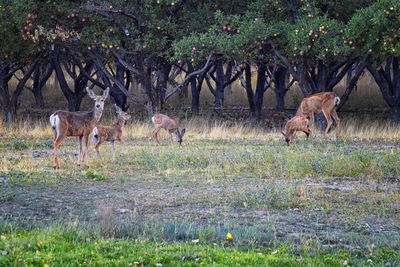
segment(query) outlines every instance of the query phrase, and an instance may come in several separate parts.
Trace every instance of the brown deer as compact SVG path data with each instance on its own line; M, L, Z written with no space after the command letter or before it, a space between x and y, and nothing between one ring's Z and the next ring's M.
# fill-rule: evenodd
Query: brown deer
M185 132L185 128L179 128L178 125L175 120L172 119L166 115L158 113L157 112L151 119L154 126L155 127L152 132L152 135L156 140L159 145L158 133L160 129L164 129L168 131L170 135L171 141L172 142L174 142L173 137L174 134L176 139L176 140L181 146Z
M286 143L289 145L292 142L294 134L296 131L300 131L305 133L307 137L307 141L311 132L311 131L308 126L309 124L309 120L306 116L297 115L291 119L286 123L285 128L285 132L282 131L283 136L284 135Z
M335 121L339 129L340 125L340 120L337 114L336 109L340 102L340 98L333 92L320 92L322 93L317 93L310 96L304 98L301 103L295 115L300 115L310 117L312 125L315 121L314 115L322 112L325 117L327 122L327 126L325 130L325 134L327 134L333 123L332 116Z
M61 142L68 136L75 136L79 138L79 146L78 167L81 163L85 159L89 143L88 142L89 136L93 129L101 118L104 107L104 103L109 94L109 90L108 86L101 96L97 96L88 86L86 89L88 96L94 100L95 102L94 108L90 111L80 112L57 111L50 116L50 123L54 131L54 168L57 169L60 167L60 161L58 157L58 149ZM84 139L84 149L82 149L82 139Z
M125 122L132 117L115 104L114 103L114 107L118 116L117 122L110 126L99 125L95 127L92 132L93 139L92 139L98 157L100 155L99 148L101 144L105 141L109 141L112 145L113 161L115 160L115 141L122 141L123 129Z

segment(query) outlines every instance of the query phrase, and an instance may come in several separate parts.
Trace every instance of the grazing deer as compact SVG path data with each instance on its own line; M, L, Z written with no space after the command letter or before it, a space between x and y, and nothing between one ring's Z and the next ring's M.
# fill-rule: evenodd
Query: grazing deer
M99 125L95 127L92 132L93 138L92 140L96 150L98 156L100 155L99 150L100 145L105 141L109 141L112 145L113 161L115 160L115 141L122 141L123 129L125 122L132 117L115 104L114 103L114 107L118 116L117 122L110 126Z
M181 144L183 140L183 137L185 133L185 128L179 128L177 123L172 119L166 115L158 113L151 118L151 119L154 126L155 127L152 132L152 135L156 140L159 145L158 133L162 128L168 131L170 135L171 141L172 142L174 142L173 137L174 134L177 142L177 143Z
M79 139L79 146L78 167L81 163L85 159L89 143L88 142L89 136L95 126L101 118L104 107L104 103L109 94L109 88L106 89L101 96L97 96L88 86L86 89L88 96L94 100L95 102L94 108L90 111L80 112L57 111L50 116L50 123L54 131L54 168L57 169L60 167L60 162L58 156L58 149L61 142L68 136L77 136ZM84 150L82 148L82 141L83 137L85 145Z
M311 131L308 126L309 124L309 120L308 118L304 116L297 115L291 119L286 123L285 128L285 132L282 131L282 133L285 137L285 140L288 145L292 142L293 136L296 131L301 131L305 133L307 137L307 141L311 132Z
M327 134L333 123L332 116L335 121L339 129L340 125L340 120L338 116L336 111L336 107L340 104L340 99L335 93L331 92L320 92L322 93L317 93L310 96L304 98L301 103L295 115L302 115L310 118L313 125L315 121L314 115L322 112L325 117L327 122L327 126L325 130L325 134Z

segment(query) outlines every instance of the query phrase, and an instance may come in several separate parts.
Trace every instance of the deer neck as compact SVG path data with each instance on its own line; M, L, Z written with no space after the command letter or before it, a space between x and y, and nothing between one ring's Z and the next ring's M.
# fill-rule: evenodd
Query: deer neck
M96 123L100 121L102 114L103 110L101 108L101 110L94 108L92 112L93 112L93 116L96 122Z
M122 118L118 118L117 123L116 121L115 125L120 127L123 128L125 123L125 120Z

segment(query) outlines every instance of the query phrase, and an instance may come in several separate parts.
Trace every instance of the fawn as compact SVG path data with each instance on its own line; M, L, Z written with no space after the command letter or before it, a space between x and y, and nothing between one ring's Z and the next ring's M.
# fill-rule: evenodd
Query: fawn
M54 169L58 169L60 166L60 161L58 157L58 149L61 142L68 136L77 136L79 139L79 147L78 166L80 166L81 161L84 161L86 156L88 145L89 145L88 140L90 134L95 126L101 118L104 107L104 103L109 94L109 88L107 87L101 96L97 96L90 88L86 87L87 95L95 101L94 107L91 111L79 112L57 111L50 116L50 123L54 131ZM82 140L84 137L84 149L82 149Z
M132 117L115 104L113 104L115 109L118 117L117 122L110 126L99 125L95 127L92 132L93 139L92 139L98 157L100 155L99 148L101 144L105 141L111 142L112 146L113 160L115 160L115 141L122 141L123 129L125 122Z
M308 118L304 116L297 115L291 119L286 123L285 128L285 132L282 131L282 133L285 137L285 140L288 145L292 142L293 136L296 131L301 131L305 133L307 137L307 141L311 132L311 131L308 126L309 122Z
M181 146L185 132L185 128L179 128L178 125L175 120L172 119L166 115L158 113L151 118L152 122L153 123L155 128L152 131L152 135L156 140L159 145L158 133L162 128L168 131L170 135L171 141L172 142L174 142L173 137L174 134L176 139L176 140Z

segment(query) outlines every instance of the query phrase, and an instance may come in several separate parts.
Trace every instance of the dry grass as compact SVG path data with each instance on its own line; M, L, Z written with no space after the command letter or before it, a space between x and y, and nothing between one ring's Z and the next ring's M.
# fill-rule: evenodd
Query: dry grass
M282 139L280 132L280 128L266 129L261 126L251 126L246 123L242 122L229 123L222 120L212 120L205 118L197 117L181 121L181 126L187 129L184 139L189 140L263 140L278 141ZM340 131L335 130L326 137L329 139L341 138L348 139L353 139L369 141L379 140L394 141L398 140L400 135L400 127L392 124L388 121L384 121L365 119L361 120L357 118L348 118L342 120L342 126ZM11 127L7 129L0 124L0 137L7 138L15 138L52 139L53 132L47 120L42 120L34 121L30 119L20 121ZM126 125L124 135L126 140L151 140L152 123L140 121L131 121ZM162 130L160 133L161 141L168 142L168 136L167 132ZM323 136L314 130L313 138L323 138ZM299 138L303 138L303 134L298 134ZM107 118L106 121L111 121Z
M349 119L343 123L342 129L340 132L340 136L345 137L349 139L372 140L398 141L400 137L400 127L392 124L388 122L374 121L362 121L355 119Z

